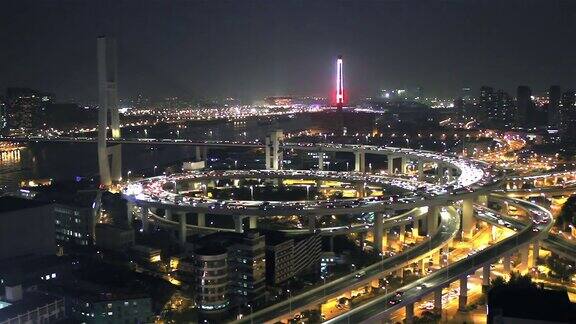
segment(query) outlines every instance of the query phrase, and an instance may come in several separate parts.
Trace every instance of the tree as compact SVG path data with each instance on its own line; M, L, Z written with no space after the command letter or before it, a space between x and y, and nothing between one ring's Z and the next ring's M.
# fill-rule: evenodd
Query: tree
M576 272L576 267L572 266L565 261L564 261L558 256L553 254L546 258L546 265L550 268L552 272L552 276L562 280L569 280L572 275Z
M569 225L576 225L576 195L571 195L567 200L562 207L562 208L556 222L556 225L564 230L568 230Z

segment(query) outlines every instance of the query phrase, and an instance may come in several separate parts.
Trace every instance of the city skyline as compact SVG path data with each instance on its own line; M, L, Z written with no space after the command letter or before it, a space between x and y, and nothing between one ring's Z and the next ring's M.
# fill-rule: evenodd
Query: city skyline
M205 324L303 323L576 323L576 96L571 59L576 4L546 1L441 1L233 1L39 1L6 2L0 15L0 57L4 68L0 73L0 324L31 322Z
M258 2L239 4L227 2L191 2L177 2L168 8L151 2L138 5L134 2L56 3L6 2L0 38L9 50L0 53L3 62L9 62L0 80L0 87L25 86L56 93L62 98L76 98L80 101L95 100L96 72L93 65L96 35L106 34L118 38L119 96L125 98L143 94L150 97L186 96L199 98L230 96L250 100L277 95L307 95L328 96L332 88L333 60L341 53L347 58L346 76L351 100L374 95L382 88L423 87L427 96L456 96L461 88L467 86L477 90L483 85L495 86L511 93L519 85L528 85L538 94L556 83L566 88L573 87L575 73L570 55L574 46L568 40L574 28L574 4L563 2L481 2L455 3L371 2L360 4L349 2L320 2L304 7L302 3L289 1L274 5Z

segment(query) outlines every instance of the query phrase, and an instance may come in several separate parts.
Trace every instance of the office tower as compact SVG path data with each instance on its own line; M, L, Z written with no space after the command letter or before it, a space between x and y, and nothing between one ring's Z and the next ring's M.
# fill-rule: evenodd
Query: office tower
M530 127L533 123L534 106L533 105L531 89L527 86L519 86L517 89L517 110L515 116L516 125L522 127Z
M495 108L492 112L490 118L493 121L500 124L508 125L512 123L514 119L514 103L512 97L507 93L502 90L497 90L495 97Z
M490 113L494 111L495 107L494 95L494 91L492 87L482 86L480 89L479 104L479 108L476 114L476 119L480 122L484 122L488 120Z
M29 131L41 128L44 123L46 108L46 104L50 103L53 99L52 95L39 92L39 91L27 88L8 88L6 93L5 116L6 125L10 133L17 135L27 134Z
M456 118L455 118L457 122L461 122L465 120L464 100L462 99L464 98L459 97L454 100L454 106L456 113Z
M548 125L551 127L557 128L560 126L561 116L560 110L561 90L559 86L551 86L549 90L548 95L549 100L547 112L548 120Z

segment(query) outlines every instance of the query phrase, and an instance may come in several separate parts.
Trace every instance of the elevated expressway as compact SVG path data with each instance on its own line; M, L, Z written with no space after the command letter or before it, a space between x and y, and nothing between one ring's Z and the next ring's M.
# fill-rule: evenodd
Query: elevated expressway
M427 276L401 288L403 292L400 300L394 293L379 297L344 314L326 322L333 323L371 323L386 319L394 312L404 307L406 308L406 323L412 323L414 315L414 303L430 294L434 294L434 308L441 311L442 305L442 289L449 286L452 282L459 281L460 286L459 309L464 309L467 302L467 289L462 289L467 286L468 275L482 268L483 274L483 285L489 285L490 266L502 258L504 259L504 268L510 270L510 255L516 250L522 251L523 259L527 262L529 244L536 244L547 236L548 232L552 226L552 217L549 211L537 205L519 200L514 202L528 211L530 216L530 223L525 225L514 235L503 240L464 259L447 266Z
M249 227L255 229L258 217L302 215L310 218L312 225L316 216L325 215L375 213L375 220L371 227L375 238L375 248L382 252L382 242L385 226L396 226L410 222L419 217L426 217L428 237L425 241L401 253L346 276L318 287L256 312L239 321L272 322L336 297L355 288L368 285L372 280L384 277L390 272L417 261L421 262L432 254L439 254L460 231L463 237L471 236L473 225L473 200L486 195L500 186L500 175L487 164L454 156L427 151L363 145L316 144L304 143L275 143L269 147L267 139L266 167L282 167L282 150L301 150L318 152L319 171L283 170L246 170L194 172L151 178L130 183L123 191L124 197L131 203L141 207L141 217L145 229L150 217L150 208L163 209L171 214L180 213L179 227L181 239L186 237L187 226L185 213L196 213L199 217L197 226L207 229L202 218L205 213L231 216L235 223L235 231L243 232L243 218L250 218ZM335 180L361 185L402 188L405 195L394 199L381 199L374 197L351 199L316 201L245 201L237 200L223 201L212 199L187 197L179 192L186 182L208 183L223 179L312 179L316 181ZM348 152L355 155L355 172L335 172L323 171L323 152ZM385 155L388 159L389 170L387 175L366 174L365 154ZM424 163L435 163L440 183L434 184L421 181ZM408 160L416 161L418 168L417 175L411 178L391 176L398 173L405 174L405 165ZM412 210L398 217L392 216L388 222L383 216L401 210ZM462 200L462 217L451 205ZM170 218L163 220L155 214L154 221L176 225ZM393 169L396 159L400 159L400 168ZM345 233L353 228L345 229L336 229Z
M488 164L452 155L420 150L364 145L296 143L283 143L280 135L272 138L267 138L265 143L213 142L164 139L123 139L115 141L124 144L138 144L189 145L199 147L232 147L265 148L267 170L218 172L196 172L151 178L130 183L123 191L123 196L132 204L140 207L143 227L146 231L149 220L171 226L177 225L172 216L180 214L178 225L181 240L185 240L187 228L186 213L195 213L199 216L196 227L208 230L220 230L205 225L202 215L207 214L227 215L234 218L236 232L243 232L243 218L250 218L249 227L256 228L257 218L284 215L303 215L312 218L321 215L375 213L375 221L372 225L377 250L382 251L382 236L387 223L384 216L400 210L412 210L398 217L390 216L394 223L405 224L415 217L426 217L428 237L419 244L361 270L320 286L244 317L238 322L268 322L288 316L300 310L307 309L358 287L366 286L373 280L384 277L391 272L415 262L421 262L432 254L438 255L459 232L465 238L471 236L474 223L473 214L474 199L486 202L486 195L501 185L501 175ZM306 178L321 181L329 179L374 185L387 185L407 190L406 196L395 199L380 199L372 197L345 200L290 202L220 201L212 199L187 199L178 192L178 181L212 181L225 178ZM465 280L467 274L479 267L484 267L512 249L525 245L544 233L544 228L539 232L524 230L516 235L513 240L508 239L471 257L446 267L419 281L427 284L426 292L432 292L455 280ZM282 170L283 150L300 150L318 153L319 171L304 171ZM355 155L354 172L329 173L324 171L324 152L349 152ZM381 317L383 308L389 301L390 293L354 310L341 319L352 322L359 322ZM383 155L388 159L388 175L366 174L366 154ZM405 306L410 310L411 295L422 296L423 291L415 289L417 283L406 287L405 299L385 312ZM434 163L439 183L435 184L424 182L424 163ZM13 141L90 142L95 140L89 138L59 139L12 138ZM405 177L407 161L417 162L417 174L411 178ZM165 209L169 217L164 218L150 213L150 209ZM461 201L461 216L452 205Z
M510 227L518 231L530 226L526 222L503 214L480 205L474 205L478 210L476 217L495 226L506 227ZM559 236L551 233L548 233L547 237L541 240L540 245L563 257L576 261L576 245L563 239ZM509 205L513 205L528 212L533 215L540 213L550 214L547 210L540 206L523 200L507 197L503 195L493 194L489 198L498 201L506 202ZM536 244L536 250L538 247Z
M447 247L451 240L455 238L459 231L460 218L456 211L453 207L449 207L446 212L441 212L440 223L437 232L419 244L396 255L388 258L355 272L320 286L258 311L239 320L234 323L273 323L281 319L290 318L295 314L320 304L328 300L339 296L356 288L369 285L372 281L384 277L392 272L429 257L440 249Z

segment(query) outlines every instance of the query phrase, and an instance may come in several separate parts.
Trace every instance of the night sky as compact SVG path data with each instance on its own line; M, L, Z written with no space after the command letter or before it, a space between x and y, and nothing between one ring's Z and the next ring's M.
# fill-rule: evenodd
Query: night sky
M327 96L333 85L334 61L338 54L344 55L345 84L352 99L373 95L381 88L423 86L426 95L452 96L463 86L477 87L486 84L513 92L518 84L527 84L540 94L552 84L576 88L576 1L465 1L250 1L69 1L45 0L41 1L1 1L0 10L0 91L9 86L26 86L55 93L58 99L94 100L97 94L96 79L95 37L102 34L115 35L118 40L120 97L127 98L141 93L149 97L168 96L220 97L229 96L252 99L270 95L298 94Z

